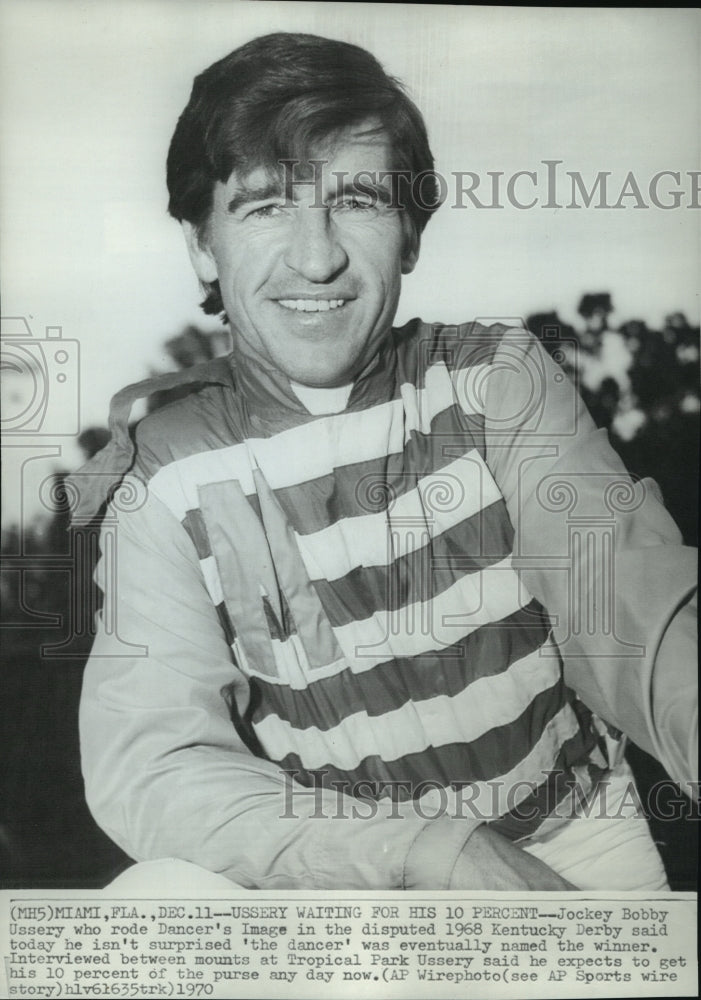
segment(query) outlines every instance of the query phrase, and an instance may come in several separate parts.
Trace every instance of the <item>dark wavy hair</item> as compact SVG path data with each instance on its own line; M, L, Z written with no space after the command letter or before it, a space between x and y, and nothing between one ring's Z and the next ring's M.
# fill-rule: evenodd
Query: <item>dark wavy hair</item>
M421 183L421 199L408 198L406 205L416 241L441 200L432 171L434 163L423 118L398 81L387 75L378 61L366 50L347 43L307 34L276 33L253 39L196 76L189 101L178 121L166 159L170 214L179 221L187 220L203 233L210 215L215 181L226 182L234 170L246 172L261 166L278 173L281 159L307 159L314 148L341 130L372 118L389 138L393 152L392 170L407 171L412 178L427 171ZM218 282L209 285L202 307L206 313L221 313L224 309Z

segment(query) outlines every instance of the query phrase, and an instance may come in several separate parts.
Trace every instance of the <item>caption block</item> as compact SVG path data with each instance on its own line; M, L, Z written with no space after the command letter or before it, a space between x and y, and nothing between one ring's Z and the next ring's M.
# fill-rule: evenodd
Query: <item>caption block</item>
M545 897L532 902L452 898L368 900L335 901L316 897L270 899L256 893L255 900L109 900L7 899L3 963L9 997L99 997L358 996L383 996L462 997L475 988L483 996L584 996L594 992L624 996L695 995L697 970L695 953L695 903L689 894L650 900L567 900Z

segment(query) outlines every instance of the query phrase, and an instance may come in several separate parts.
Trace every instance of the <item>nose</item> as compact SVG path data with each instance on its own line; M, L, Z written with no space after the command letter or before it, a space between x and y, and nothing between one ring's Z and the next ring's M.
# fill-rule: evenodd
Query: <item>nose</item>
M347 267L348 259L326 207L307 205L296 209L293 224L289 233L284 255L285 264L306 280L316 283L325 283L331 281Z

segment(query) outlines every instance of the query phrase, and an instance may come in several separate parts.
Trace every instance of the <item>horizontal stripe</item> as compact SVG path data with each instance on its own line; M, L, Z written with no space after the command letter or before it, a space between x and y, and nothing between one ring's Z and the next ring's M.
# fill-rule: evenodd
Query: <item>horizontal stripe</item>
M357 672L367 670L386 660L397 657L408 657L451 646L480 627L507 617L529 602L509 558L481 571L462 578L430 601L412 604L396 610L376 612L366 619L333 629L343 654Z
M301 689L287 684L271 683L269 678L253 680L258 693L252 722L261 722L267 715L274 714L300 729L315 727L322 730L336 726L347 716L363 710L370 716L379 716L400 707L413 698L420 701L439 695L454 696L475 681L507 670L511 664L538 650L548 637L551 625L541 606L533 600L528 606L503 620L478 629L456 646L420 657L393 659L357 676L343 663L336 674L304 684ZM278 660L280 680L283 673Z
M514 841L530 836L537 830L541 836L550 833L574 816L576 803L581 797L588 799L606 770L585 765L575 765L569 762L574 758L582 762L591 749L591 735L580 730L563 745L556 761L545 782L536 790L520 799L517 807L504 814L493 826L501 834ZM536 823L529 817L534 813L543 819ZM552 816L555 809L561 814L549 820L545 817ZM576 800L573 795L573 785L577 787Z
M566 798L575 776L572 766L566 762L575 753L580 760L588 751L589 743L587 735L577 728L576 720L573 712L566 715L572 735L564 743L550 769L542 768L530 769L530 760L525 761L514 769L515 775L506 775L502 780L507 793L502 806L502 816L492 825L500 834L514 841L530 836L541 829L548 816L561 805ZM543 776L542 771L546 774L545 780L535 791L528 793L528 782L534 783ZM556 726L562 730L558 735L561 739L568 734L564 726ZM524 782L518 789L514 787L516 781ZM564 713L553 722L557 724ZM559 825L567 820L554 821ZM528 778L529 769L533 776Z
M367 409L328 416L282 431L273 437L265 439L250 439L249 445L259 467L270 487L276 490L328 475L336 468L379 458L389 453L401 453L404 443L404 414L401 400L397 399Z
M428 435L434 432L433 424L439 413L456 408L455 392L450 375L444 365L438 364L427 373L425 389L417 390L407 384L400 387L401 397L366 409L325 416L283 431L272 437L251 439L250 446L259 466L271 488L277 490L328 475L333 469L378 459L389 454L400 453L412 434ZM453 430L460 430L461 424L459 420ZM416 402L413 407L408 405L411 398ZM299 479L301 471L305 480Z
M296 688L305 688L309 682L331 677L350 667L354 673L361 674L389 660L413 657L459 646L468 637L478 630L506 618L529 604L530 601L508 559L459 580L451 587L431 600L391 611L380 611L363 620L332 629L334 644L330 652L339 649L342 656L327 656L327 662L310 665L302 645L303 662L301 675L295 663L291 669L295 679L289 682ZM265 676L271 683L286 684L285 672L286 642L278 643L279 649L272 649L274 642L265 628L272 656L264 656L264 669L255 668L256 656L247 659L246 675L257 677ZM250 621L265 621L261 602L260 613L248 618L250 634ZM274 672L269 667L274 661L276 665Z
M569 705L565 705L547 722L539 739L526 755L507 771L496 774L490 779L470 782L466 788L449 788L441 793L435 790L421 797L422 806L427 807L432 803L443 804L448 815L479 818L489 822L496 822L496 828L511 839L527 836L558 803L566 792L558 788L561 780L573 776L566 761L575 747L580 756L586 752L586 741L576 716ZM535 816L527 818L533 812Z
M446 788L453 786L456 791L454 806L459 808L461 790L466 785L476 786L474 795L487 816L503 782L501 809L509 808L507 780L519 779L538 785L553 767L561 744L576 735L579 724L569 705L558 707L556 699L547 690L540 697L550 707L550 715L542 732L531 734L528 711L516 722L489 732L471 744L461 742L447 743L388 761L374 754L367 755L356 768L344 770L330 763L313 769L305 768L295 752L276 763L304 786L319 785L341 788L351 795L353 787L362 781L380 786L382 782L393 782L396 799L405 800L412 797L430 803L431 790L427 789L428 782ZM383 793L381 786L363 793L369 797L381 797ZM470 801L471 789L462 793L464 801Z
M395 559L391 566L357 567L340 579L312 581L332 626L342 626L367 617L377 611L394 609L430 600L451 586L464 575L477 572L501 561L510 555L513 534L502 500L473 517L444 532L437 538L431 539L427 529L388 532L387 548L394 548ZM413 552L412 547L423 538L427 542Z
M267 754L275 760L285 759L290 752L295 753L305 769L315 769L330 764L345 771L356 769L372 747L372 754L386 761L454 742L473 742L491 729L513 723L539 694L556 686L556 696L559 691L560 675L557 660L541 657L537 650L511 665L507 670L495 676L480 678L454 696L440 695L421 701L413 700L380 716L371 716L365 709L344 718L340 724L325 731L312 727L301 730L272 715L255 724L256 733Z
M304 535L316 532L344 518L354 518L393 509L405 494L414 488L420 478L437 473L463 455L484 454L484 424L473 434L464 434L454 406L436 416L430 436L412 432L402 452L391 452L376 459L347 466L338 466L324 476L276 490L276 495L297 532Z
M485 461L475 450L467 455L448 464L441 471L424 476L418 474L414 483L391 503L389 511L384 506L379 510L359 516L342 518L313 533L301 535L296 531L297 543L311 580L335 580L362 566L388 565L397 556L421 549L428 540L472 517L502 498ZM474 551L478 554L486 551L480 546Z
M421 511L424 498L448 489L446 476L430 477L397 504L400 530L389 529L383 515L372 515L362 520L367 528L363 533L352 519L322 533L321 545L318 536L296 537L307 571L314 578L325 572L333 579L332 565L345 566L360 549L359 558L372 559L373 551L382 556L381 533L385 536L384 557L395 556L395 565L370 572L352 572L332 586L320 579L315 585L330 624L340 626L352 624L353 620L411 603L430 601L436 591L448 589L458 575L473 572L504 559L512 533L502 501L489 508L423 547L424 562L417 568L417 560L411 550L457 516L472 508L470 493L499 494L488 470L482 468L481 457L452 464L476 470L476 488L459 493L459 482L456 488L457 502L445 503L445 511L433 503L435 515L422 530L410 523L409 510ZM200 563L213 603L219 604L223 597L214 558L210 557ZM347 531L340 560L332 560L333 535ZM491 556L474 558L463 553L489 552ZM312 538L316 544L314 561L309 557ZM253 535L261 530L259 518L255 520ZM326 555L326 565L319 567L316 560ZM252 538L247 535L243 549L249 548ZM455 471L447 474L457 483ZM423 553L420 549L417 553L419 564ZM491 482L491 490L482 486ZM222 510L220 519L226 516L226 510Z

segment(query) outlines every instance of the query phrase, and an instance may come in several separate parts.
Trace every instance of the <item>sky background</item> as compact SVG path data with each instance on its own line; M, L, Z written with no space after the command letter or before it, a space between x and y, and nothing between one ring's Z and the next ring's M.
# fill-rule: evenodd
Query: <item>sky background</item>
M174 0L0 0L0 211L0 274L3 316L26 316L36 338L55 325L80 348L80 382L71 374L51 412L79 397L81 427L106 423L109 397L125 384L170 366L162 344L188 323L217 327L197 309L199 291L176 223L167 216L164 165L170 136L198 72L253 36L277 30L313 32L368 47L391 73L402 79L425 116L438 171L448 176L454 171L474 171L486 179L486 171L537 171L539 195L545 196L545 159L563 160L560 170L579 171L589 187L599 171L609 170L614 202L630 170L647 200L649 179L660 170L685 171L701 169L700 16L695 9L490 8L451 6ZM636 209L628 198L623 209L487 209L443 207L426 229L419 268L405 282L397 322L416 316L447 322L486 317L516 317L551 308L573 323L579 298L584 291L611 291L616 309L613 322L640 317L655 326L676 309L699 322L700 210ZM79 452L72 438L54 436L48 422L39 436L12 440L26 447L5 450L5 511L7 520L16 519L23 490L27 512L35 509L33 481L57 466L75 466ZM29 455L26 445L60 448L61 454L29 462L20 488L18 467ZM690 180L682 177L685 204L689 202Z

